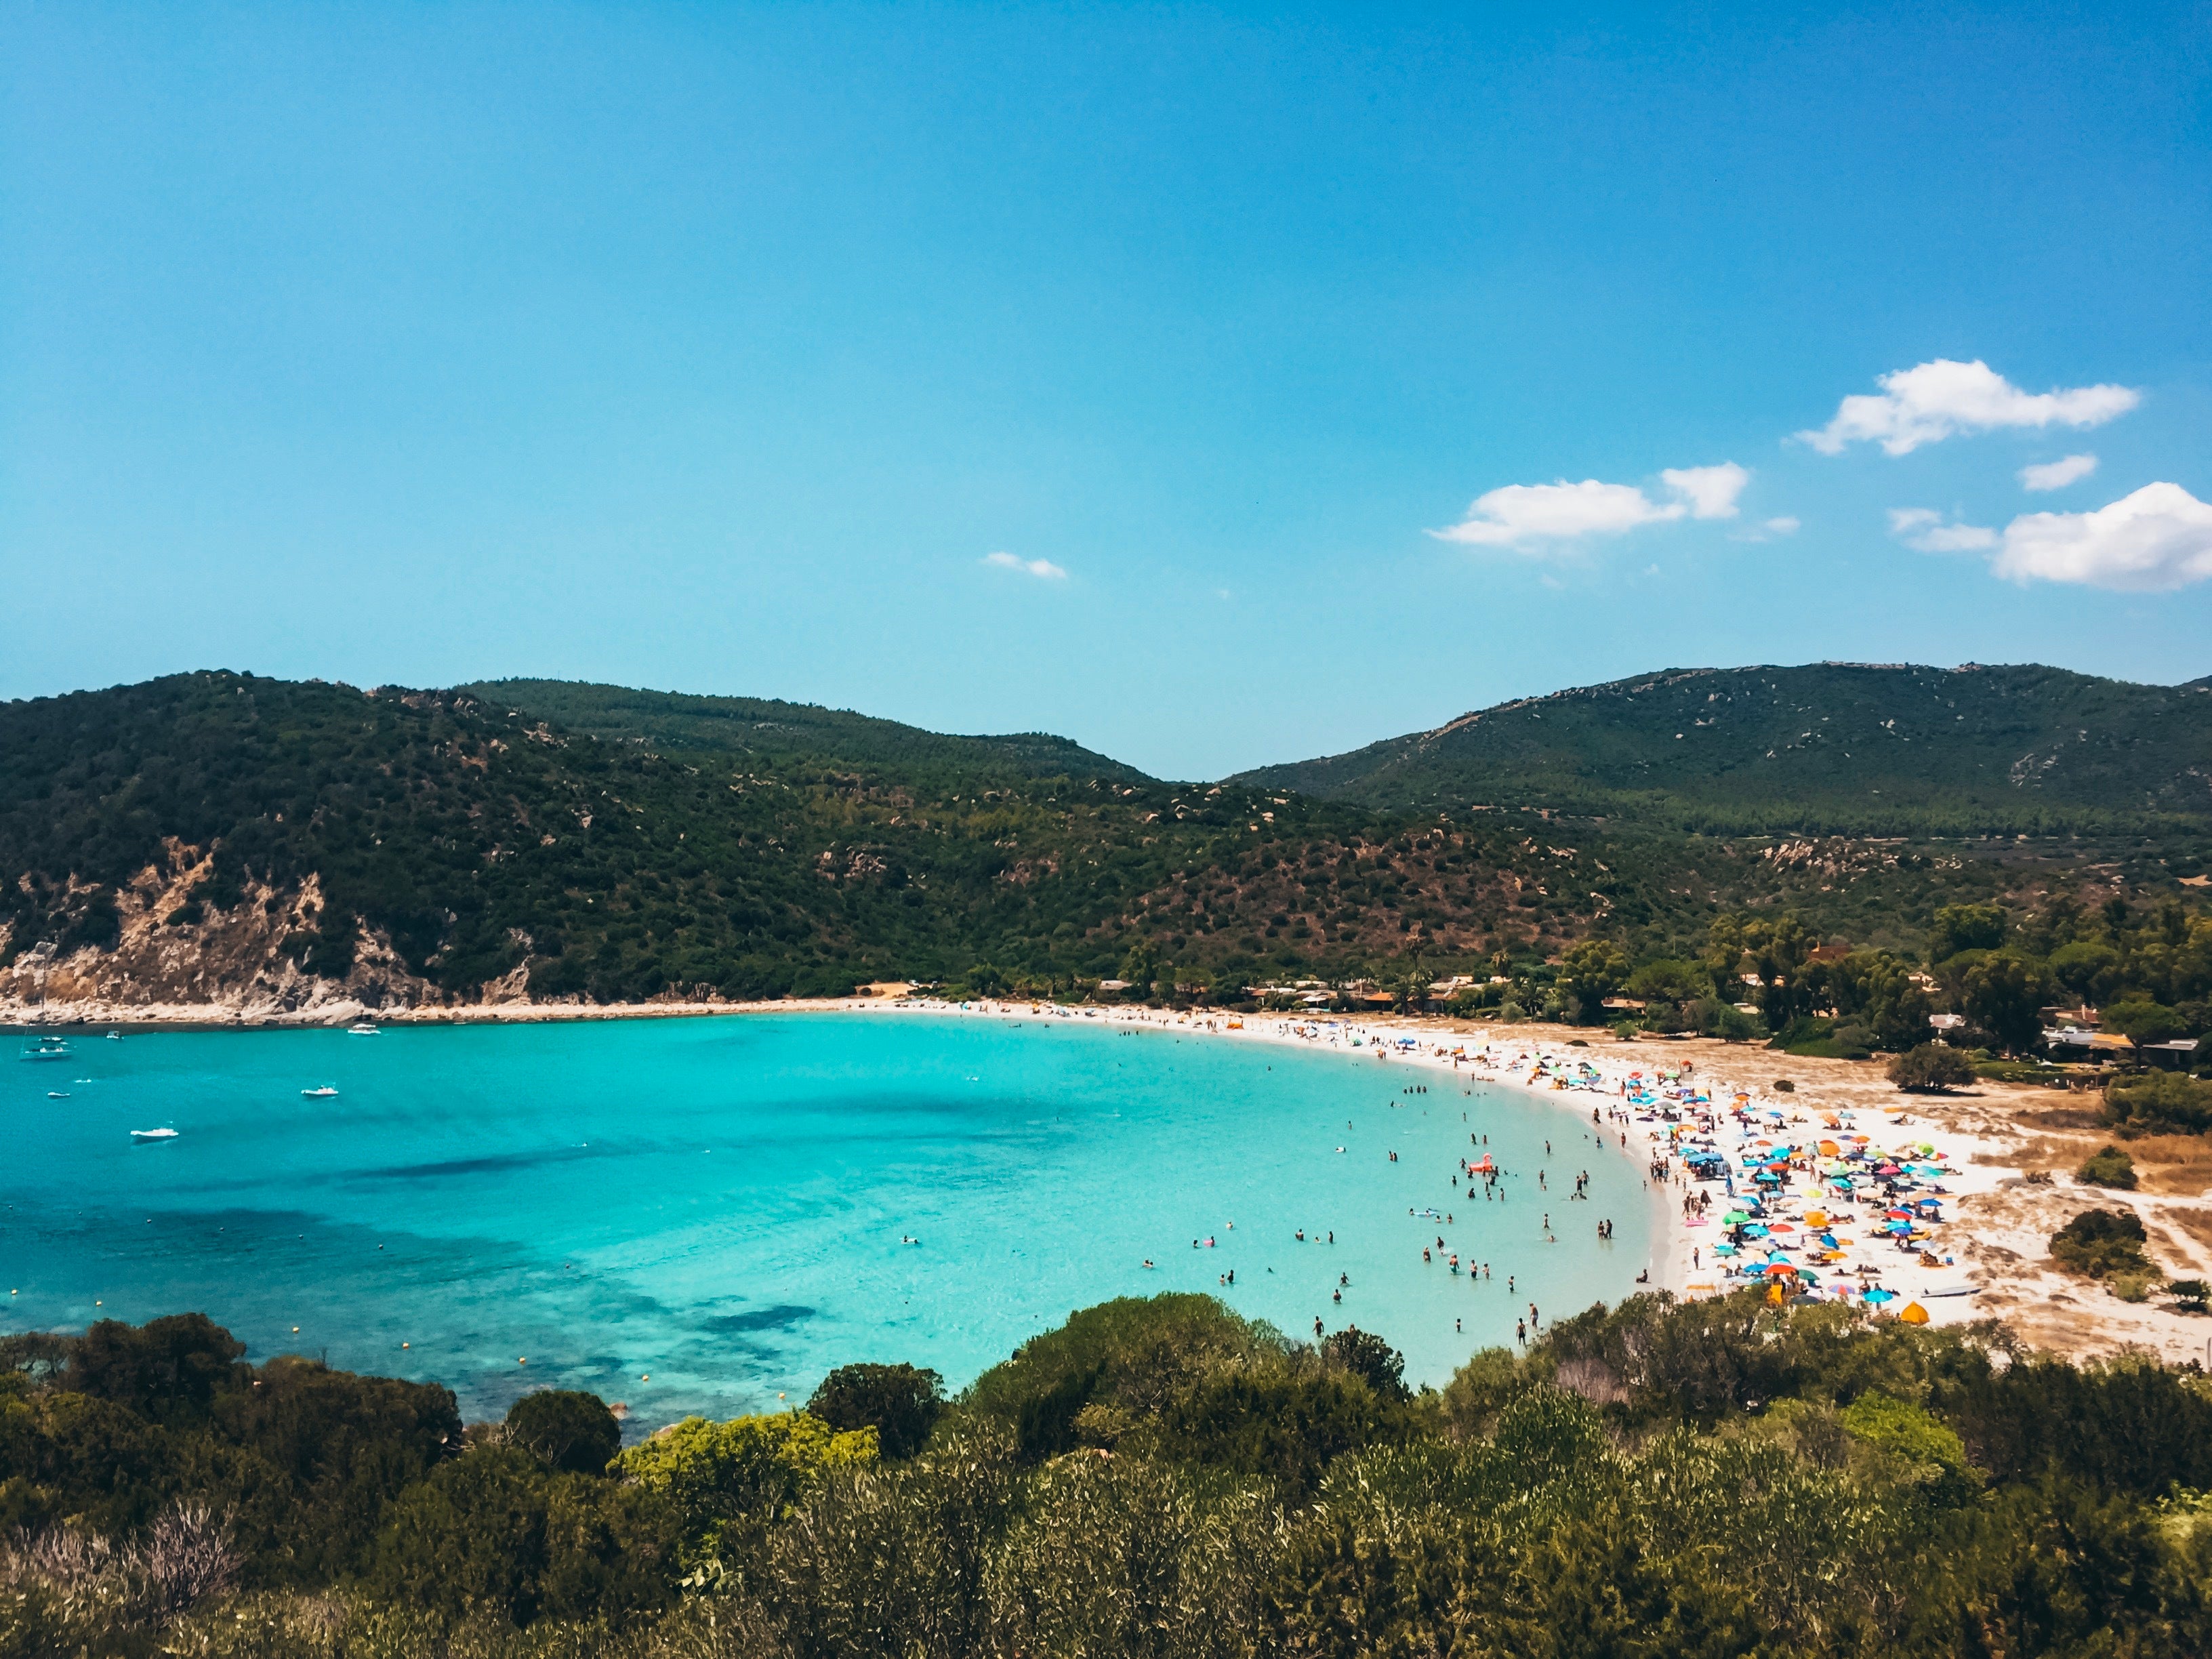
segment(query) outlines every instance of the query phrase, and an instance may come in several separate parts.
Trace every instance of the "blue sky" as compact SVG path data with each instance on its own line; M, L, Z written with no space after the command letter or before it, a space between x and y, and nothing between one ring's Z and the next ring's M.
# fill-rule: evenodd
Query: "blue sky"
M1054 729L1167 775L1201 775L1345 748L1504 698L1674 665L1822 659L2044 661L2151 681L2212 672L2211 9L2191 7L1521 9L634 6L135 7L22 4L0 16L0 574L9 601L0 696L33 696L201 665L415 685L524 673L821 701L951 730ZM2021 471L2088 454L2087 476L2031 490Z

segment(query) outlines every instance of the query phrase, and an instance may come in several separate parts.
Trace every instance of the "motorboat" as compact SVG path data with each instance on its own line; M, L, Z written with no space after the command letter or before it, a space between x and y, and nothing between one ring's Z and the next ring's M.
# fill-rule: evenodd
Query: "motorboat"
M39 1037L34 1042L25 1047L19 1057L25 1061L50 1061L67 1060L72 1057L67 1039L56 1036Z
M68 1099L71 1097L68 1091L48 1091L47 1098L54 1100Z
M356 1036L374 1036L379 1035L380 1028L372 1022L362 1019L348 1028L348 1035Z
M334 1085L325 1085L318 1087L304 1089L301 1091L303 1097L313 1099L325 1099L337 1097L339 1091Z
M158 1127L151 1129L136 1129L130 1132L134 1141L147 1142L160 1141L177 1138L179 1133L173 1127Z

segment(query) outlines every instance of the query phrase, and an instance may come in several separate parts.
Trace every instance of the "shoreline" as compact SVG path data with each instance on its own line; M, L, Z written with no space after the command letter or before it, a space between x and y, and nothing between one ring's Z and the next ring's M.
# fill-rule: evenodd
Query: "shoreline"
M2023 1342L2077 1359L2144 1351L2175 1364L2212 1355L2205 1320L2161 1304L2123 1303L2107 1286L2067 1272L2050 1258L2047 1241L2063 1223L2090 1206L2130 1210L2146 1224L2155 1261L2172 1265L2172 1276L2212 1279L2212 1145L2189 1137L2129 1143L2143 1172L2139 1190L2086 1188L2065 1173L2111 1137L2079 1097L2027 1085L1984 1081L1954 1094L1901 1096L1875 1063L1807 1058L1705 1037L1621 1042L1599 1028L1484 1024L1440 1016L1351 1018L1163 1011L1139 1005L1100 1006L985 1000L963 1006L928 998L876 996L836 999L591 1005L510 1002L378 1011L343 1000L289 1011L269 1006L71 1004L0 1006L0 1024L24 1033L90 1028L228 1030L343 1026L365 1014L388 1025L465 1025L763 1014L921 1013L986 1018L1058 1018L1310 1046L1290 1028L1335 1026L1340 1041L1355 1033L1415 1042L1402 1058L1451 1072L1437 1050L1486 1042L1517 1053L1589 1060L1617 1090L1620 1076L1692 1062L1717 1103L1724 1089L1743 1088L1755 1103L1802 1121L1851 1111L1879 1145L1898 1132L1939 1143L1957 1175L1945 1176L1943 1240L1959 1242L1947 1268L1886 1271L1885 1280L1942 1325L2002 1318ZM1689 1262L1720 1230L1693 1227L1678 1204L1683 1187L1671 1180L1650 1194L1662 1205L1651 1285L1680 1295L1717 1279ZM1928 1274L1978 1285L1978 1293L1928 1299L1921 1296ZM1497 1066L1474 1074L1503 1086L1529 1088L1526 1078ZM1787 1095L1765 1086L1779 1073L1796 1080Z
M27 1030L100 1027L149 1030L329 1029L366 1018L383 1025L474 1025L761 1015L898 1014L1008 1019L1048 1019L1193 1033L1290 1047L1372 1053L1381 1063L1407 1064L1508 1089L1576 1112L1602 1099L1608 1115L1620 1111L1632 1082L1646 1085L1685 1064L1711 1101L1717 1141L1733 1137L1732 1161L1756 1132L1730 1127L1725 1100L1743 1095L1753 1112L1781 1111L1784 1128L1804 1127L1818 1136L1813 1118L1858 1109L1774 1092L1740 1077L1770 1050L1732 1047L1723 1050L1738 1078L1708 1070L1705 1043L1632 1042L1624 1045L1595 1028L1466 1024L1442 1016L1395 1017L1376 1024L1355 1016L1164 1011L1141 1005L1073 1005L992 999L960 1003L914 996L604 1005L516 1002L373 1011L349 999L289 1011L166 1004L126 1008L94 1002L0 1012L0 1024ZM1646 1182L1654 1231L1647 1279L1625 1291L1667 1291L1680 1297L1714 1293L1723 1281L1705 1258L1722 1235L1717 1223L1692 1219L1681 1200L1695 1187L1670 1157L1664 1180ZM1899 1291L1898 1308L1917 1302L1934 1324L1978 1318L1980 1294L1928 1296L1929 1285L1964 1279L1969 1271L1954 1257L1932 1270L1900 1259L1882 1269L1884 1284ZM1946 1129L1944 1151L1954 1158L1950 1202L1996 1185L1988 1146ZM1668 1138L1649 1111L1641 1121L1605 1119L1621 1153L1657 1154ZM1924 1130L1901 1097L1869 1130ZM1570 1087L1552 1081L1566 1065L1584 1066L1594 1077ZM1945 1218L1947 1235L1959 1225L1955 1214Z

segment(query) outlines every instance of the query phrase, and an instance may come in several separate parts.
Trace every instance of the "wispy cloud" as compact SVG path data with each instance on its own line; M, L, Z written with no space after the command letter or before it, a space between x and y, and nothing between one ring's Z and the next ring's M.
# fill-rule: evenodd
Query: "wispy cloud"
M1784 515L1768 519L1736 532L1730 539L1741 543L1760 544L1796 534L1802 527L1801 520L1794 516Z
M1066 580L1067 573L1064 568L1048 560L1041 558L1024 560L1008 551L994 551L985 556L981 562L988 566L1024 573L1037 578L1048 580Z
M2097 510L2070 514L2044 512L2018 516L2008 526L1992 568L1997 574L2017 580L2068 582L2124 591L2168 591L2212 577L2212 507L2176 483L2160 482L2148 484Z
M2054 462L2027 465L2021 469L2017 476L2024 488L2032 492L2044 492L2059 489L2089 476L2096 471L2100 461L2094 453L2071 454Z
M1659 476L1674 501L1658 501L1638 486L1595 480L1499 487L1475 499L1461 524L1428 532L1437 538L1468 544L1540 552L1588 538L1617 536L1646 525L1688 518L1711 519L1735 517L1738 499L1751 474L1732 462L1711 466L1667 470Z
M1820 453L1834 455L1855 441L1877 441L1893 457L1955 434L2003 428L2085 428L2097 426L2136 407L2141 394L2131 387L2106 384L2033 393L2022 391L1978 360L1969 362L1938 359L1880 377L1881 393L1846 396L1827 426L1795 434Z
M1947 522L1944 514L1930 508L1892 508L1888 514L1891 532L1913 550L1932 554L1984 550L1996 547L1999 539L1996 531L1952 520Z

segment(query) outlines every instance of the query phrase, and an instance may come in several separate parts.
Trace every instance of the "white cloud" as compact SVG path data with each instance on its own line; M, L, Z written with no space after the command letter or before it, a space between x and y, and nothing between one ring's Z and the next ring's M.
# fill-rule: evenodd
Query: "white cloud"
M2032 492L2042 492L2059 489L2089 476L2096 471L2099 462L2095 455L2088 453L2071 454L2054 462L2025 466L2019 471L2018 477L2024 488Z
M986 556L981 562L989 566L1022 572L1042 579L1053 580L1065 580L1068 574L1064 568L1042 558L1024 561L1014 554L1005 551L994 551Z
M1711 466L1663 470L1660 477L1668 488L1687 501L1691 516L1698 519L1733 518L1738 514L1737 499L1751 477L1748 471L1729 461Z
M1689 518L1710 519L1735 516L1737 498L1750 477L1748 471L1729 462L1711 466L1664 471L1661 480L1679 500L1658 502L1637 486L1595 480L1499 487L1477 497L1461 524L1428 532L1440 539L1480 546L1510 547L1528 551L1590 537L1620 535L1642 526Z
M1769 519L1764 522L1761 527L1766 532L1777 536L1795 534L1802 526L1801 520L1796 517L1784 515Z
M1892 508L1888 514L1891 532L1916 550L1930 553L1944 553L1984 550L1996 547L1999 542L1996 531L1958 521L1944 522L1944 515L1930 508Z
M1970 362L1939 359L1880 377L1881 394L1845 396L1827 427L1795 434L1823 454L1837 454L1853 441L1876 441L1893 457L1956 434L2007 428L2094 427L2136 408L2141 393L2129 387L2106 384L2032 394L2016 387L1979 360Z
M2124 591L2167 591L2212 577L2212 507L2175 483L2152 483L2098 510L2076 514L2039 513L2018 516L2005 528L2002 550L1991 563L1996 573L2023 582L2036 580L2069 582Z

